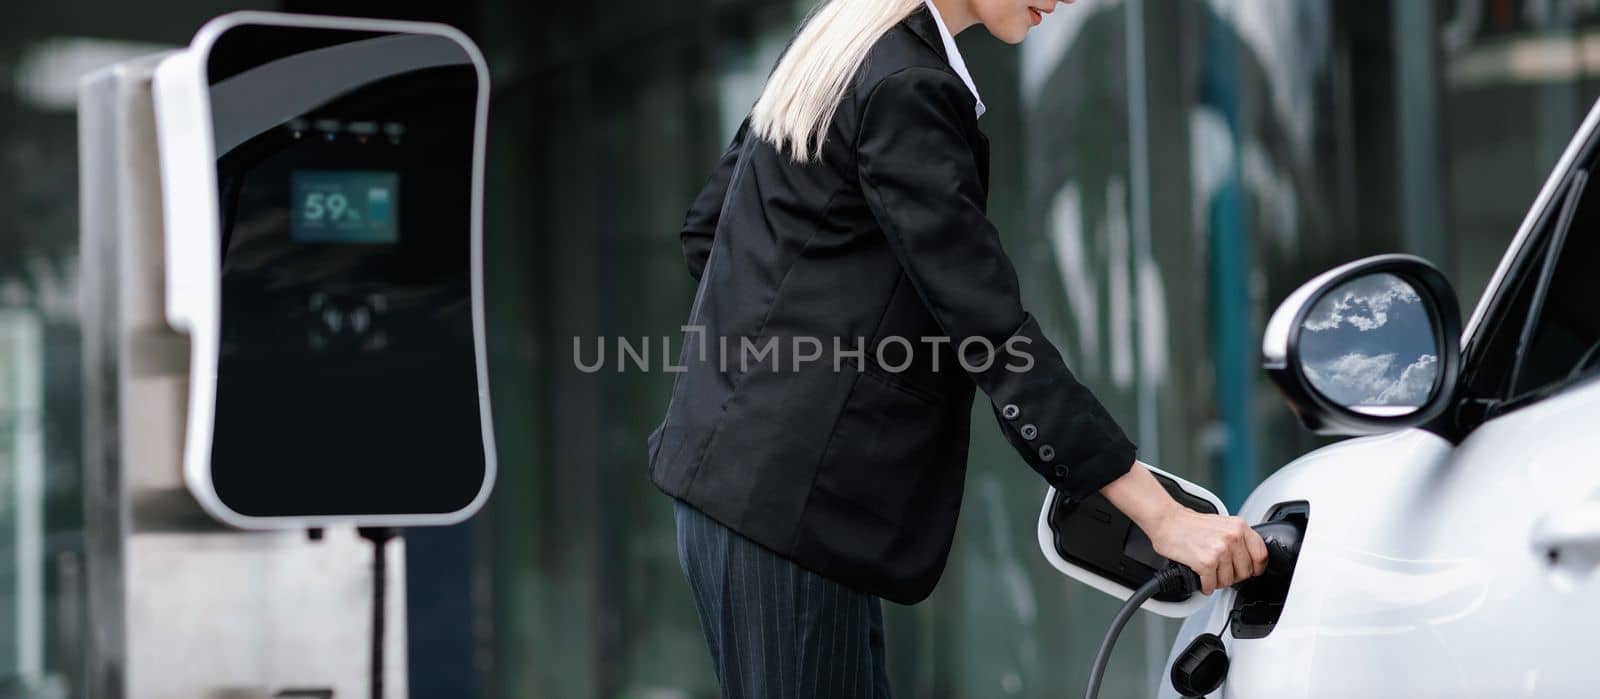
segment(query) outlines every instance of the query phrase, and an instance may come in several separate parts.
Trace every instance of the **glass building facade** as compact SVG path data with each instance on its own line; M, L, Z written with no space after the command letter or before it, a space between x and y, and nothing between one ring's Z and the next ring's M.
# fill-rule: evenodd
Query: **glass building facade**
M578 371L574 338L624 338L653 347L676 337L694 291L675 236L684 213L810 2L806 0L697 0L609 5L581 2L105 2L65 3L8 3L0 15L0 349L0 697L82 697L85 638L96 626L85 612L77 239L76 77L99 65L184 43L209 16L243 7L438 20L462 27L482 45L493 74L486 239L490 356L502 476L487 510L463 525L407 533L410 691L416 697L713 697L718 693L676 554L669 503L645 478L645 438L663 412L673 375L660 370ZM1572 0L1174 0L1082 0L1059 8L1019 46L1004 45L976 26L958 38L988 110L980 122L992 145L990 212L1022 277L1026 304L1139 446L1141 459L1213 488L1233 508L1272 470L1323 442L1302 430L1258 369L1261 328L1276 304L1310 276L1344 261L1387 251L1419 253L1445 270L1469 312L1546 174L1600 91L1600 3ZM1039 554L1034 530L1045 487L1006 444L979 403L958 540L939 589L922 605L886 608L892 685L901 697L1051 697L1077 694L1115 602L1054 572ZM1159 680L1176 624L1143 614L1122 640L1105 684L1108 696L1148 695Z

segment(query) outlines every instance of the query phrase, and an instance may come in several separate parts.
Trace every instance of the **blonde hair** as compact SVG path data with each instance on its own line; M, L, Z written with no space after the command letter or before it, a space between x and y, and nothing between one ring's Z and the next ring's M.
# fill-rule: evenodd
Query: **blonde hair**
M801 164L820 157L824 136L850 82L876 40L898 22L923 4L925 0L830 0L810 13L771 73L752 111L749 129Z

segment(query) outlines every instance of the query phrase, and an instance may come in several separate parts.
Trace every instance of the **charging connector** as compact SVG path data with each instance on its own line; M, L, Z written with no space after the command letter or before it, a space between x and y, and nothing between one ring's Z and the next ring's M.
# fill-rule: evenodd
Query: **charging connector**
M1167 566L1159 570L1126 600L1115 616L1098 650L1092 666L1085 695L1086 699L1096 699L1113 648L1123 629L1136 611L1147 601L1158 594L1185 600L1200 589L1201 583L1196 573L1187 566L1171 561ZM1268 551L1267 568L1259 578L1271 577L1287 579L1292 576L1299 553L1304 526L1296 522L1278 520L1265 522L1252 527L1263 539Z

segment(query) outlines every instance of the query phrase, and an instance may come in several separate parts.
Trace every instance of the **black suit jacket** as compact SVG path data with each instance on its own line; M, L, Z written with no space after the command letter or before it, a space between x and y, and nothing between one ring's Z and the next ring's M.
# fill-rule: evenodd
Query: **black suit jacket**
M698 281L673 392L663 421L649 438L650 477L657 486L808 570L901 604L919 601L929 595L947 560L962 496L974 388L987 393L1004 435L1033 469L1070 498L1086 496L1130 469L1136 448L1093 395L1077 380L1020 302L1016 274L986 213L988 144L977 125L974 96L951 68L930 11L920 6L876 41L840 103L817 161L797 165L761 138L748 137L748 116L687 213L680 235L689 271Z

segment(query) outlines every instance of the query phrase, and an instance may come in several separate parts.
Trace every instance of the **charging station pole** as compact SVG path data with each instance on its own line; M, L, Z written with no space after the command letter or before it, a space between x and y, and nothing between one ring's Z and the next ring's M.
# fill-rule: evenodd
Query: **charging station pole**
M192 696L199 699L334 698L368 697L373 549L352 526L329 526L316 541L305 530L245 531L224 527L206 514L185 487L183 461L189 358L188 337L172 330L163 317L164 261L161 181L151 91L151 77L161 55L109 67L85 80L80 97L81 242L84 369L84 478L89 628L87 696L103 699ZM387 543L384 686L390 699L407 696L404 545L397 537Z

